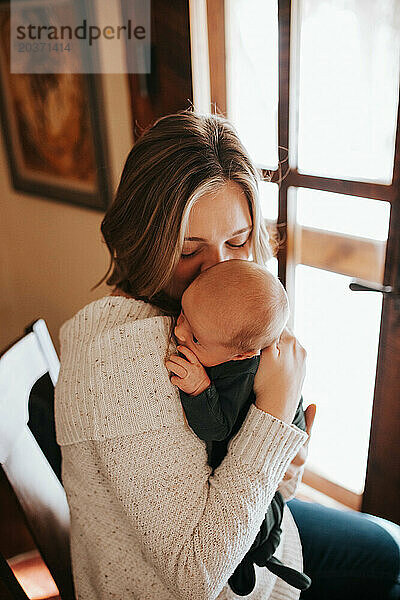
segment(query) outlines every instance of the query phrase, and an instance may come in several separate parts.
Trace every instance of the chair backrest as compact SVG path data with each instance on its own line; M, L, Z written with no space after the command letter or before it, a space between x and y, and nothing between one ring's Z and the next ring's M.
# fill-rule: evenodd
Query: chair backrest
M0 357L0 462L22 509L33 538L58 588L63 600L74 600L74 596L69 547L70 516L65 491L27 425L29 417L28 406L30 391L37 380L48 372L53 384L57 381L59 370L59 361L44 320L40 319L33 324L32 331L23 337Z

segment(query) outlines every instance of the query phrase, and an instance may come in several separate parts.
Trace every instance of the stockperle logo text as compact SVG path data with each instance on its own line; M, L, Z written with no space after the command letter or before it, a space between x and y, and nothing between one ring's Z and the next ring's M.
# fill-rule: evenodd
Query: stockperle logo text
M88 40L90 46L97 40L102 37L105 39L121 39L121 35L126 36L129 40L133 39L142 40L146 39L146 30L144 26L140 25L133 27L131 19L128 19L127 25L122 25L112 26L108 25L101 28L96 25L88 25L87 20L83 19L82 24L75 27L74 28L68 25L57 26L53 25L20 25L16 27L17 34L16 36L18 40L32 40L36 41L45 40L71 40L75 39L84 40Z

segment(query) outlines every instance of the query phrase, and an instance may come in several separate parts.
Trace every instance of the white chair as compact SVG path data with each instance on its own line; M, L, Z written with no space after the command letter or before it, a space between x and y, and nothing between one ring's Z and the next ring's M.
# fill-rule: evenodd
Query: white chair
M69 540L70 516L64 489L39 446L28 425L28 403L31 390L37 380L48 372L54 386L57 380L59 371L59 361L44 320L40 319L32 325L32 331L11 346L0 358L0 462L25 516L29 530L55 582L63 600L74 600L74 595L70 561Z

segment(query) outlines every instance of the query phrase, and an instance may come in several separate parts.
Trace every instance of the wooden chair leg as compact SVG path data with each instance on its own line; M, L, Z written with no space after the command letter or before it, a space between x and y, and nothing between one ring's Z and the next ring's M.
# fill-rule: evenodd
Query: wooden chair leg
M4 600L29 600L23 589L16 578L7 562L4 557L0 553L0 597Z
M60 598L57 587L49 571L40 554L36 549L32 551L18 555L8 560L9 565L17 579L31 600L39 599L42 600L54 600Z

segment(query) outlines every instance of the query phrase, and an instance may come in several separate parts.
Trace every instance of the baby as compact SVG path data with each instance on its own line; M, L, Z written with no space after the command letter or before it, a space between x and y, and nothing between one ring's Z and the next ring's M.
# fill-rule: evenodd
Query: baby
M186 290L182 297L182 309L174 329L180 355L171 355L166 362L167 368L172 371L171 382L180 389L180 397L188 423L198 437L207 442L208 461L213 470L219 465L226 454L229 440L238 432L255 397L253 390L253 382L259 363L261 349L267 347L279 338L288 320L289 310L287 295L279 280L266 269L255 263L243 260L230 260L218 264L201 273ZM282 495L277 491L268 509L259 532L250 549L229 580L230 587L237 595L248 595L255 587L255 573L253 563L264 566L298 589L307 589L311 582L307 576L288 567L272 556L279 544L284 504ZM305 420L301 399L293 423L305 431Z

